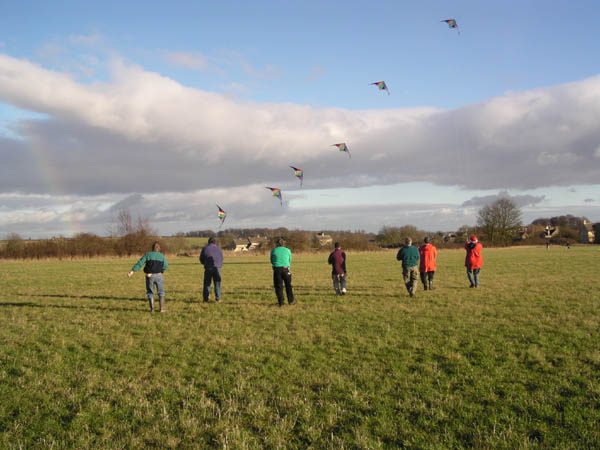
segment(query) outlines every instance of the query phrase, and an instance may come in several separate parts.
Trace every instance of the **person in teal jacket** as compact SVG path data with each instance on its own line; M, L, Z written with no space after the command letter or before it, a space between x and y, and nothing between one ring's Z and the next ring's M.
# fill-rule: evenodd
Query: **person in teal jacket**
M286 295L289 304L291 305L295 303L292 286L292 277L290 269L292 253L288 248L284 246L285 240L281 238L277 240L277 246L273 248L270 255L270 259L273 269L273 279L276 296L280 307L284 305L283 284L285 284Z
M414 246L412 246L412 239L408 236L405 240L405 244L399 251L397 255L397 260L402 261L402 265L403 277L405 285L410 297L414 296L417 285L417 282L419 274L418 266L420 257L418 249Z
M154 242L152 246L152 251L145 253L132 268L128 274L129 278L144 265L144 269L146 284L146 290L150 308L150 312L154 312L154 287L156 284L156 289L159 296L160 312L165 312L165 297L163 273L168 268L168 264L164 255L160 252L161 248L159 242Z

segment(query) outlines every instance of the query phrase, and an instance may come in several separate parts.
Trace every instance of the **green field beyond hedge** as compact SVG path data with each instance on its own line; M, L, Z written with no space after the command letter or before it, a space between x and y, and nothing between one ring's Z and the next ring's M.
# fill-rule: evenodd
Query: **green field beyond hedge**
M128 280L126 274L136 259L109 259L74 261L3 262L0 277L0 448L21 448L425 448L591 448L600 446L600 247L580 246L570 248L485 249L480 289L469 289L463 265L464 251L439 251L435 291L418 290L415 298L408 298L401 281L401 270L393 252L348 254L348 296L334 296L326 254L294 256L292 268L298 304L278 309L272 287L272 272L265 256L225 256L223 303L200 303L202 269L195 258L170 258L166 279L168 314L148 313L141 272Z

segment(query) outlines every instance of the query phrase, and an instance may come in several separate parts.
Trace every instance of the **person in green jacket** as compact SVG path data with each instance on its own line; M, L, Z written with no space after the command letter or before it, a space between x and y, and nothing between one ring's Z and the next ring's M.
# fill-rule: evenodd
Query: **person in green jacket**
M418 249L412 245L412 239L408 236L405 240L405 244L399 251L397 255L397 260L402 261L402 267L404 282L410 297L413 297L415 293L419 274L418 265L420 257Z
M289 304L291 305L295 303L292 286L292 277L290 269L292 255L290 250L284 246L285 241L281 237L277 241L277 246L273 248L270 255L270 259L273 269L273 279L276 296L280 307L284 305L283 286L281 285L285 284L286 295Z
M152 251L145 253L132 268L128 274L129 278L144 265L144 269L146 284L146 290L150 308L150 312L154 312L154 286L156 285L157 292L159 296L160 312L165 312L165 297L163 273L168 268L168 264L164 256L160 251L160 245L157 241L152 244Z

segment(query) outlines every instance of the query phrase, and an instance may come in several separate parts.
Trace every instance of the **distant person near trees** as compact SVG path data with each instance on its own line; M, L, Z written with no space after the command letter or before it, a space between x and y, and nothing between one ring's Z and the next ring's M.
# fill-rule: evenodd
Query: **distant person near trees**
M285 289L288 302L291 305L295 303L292 286L292 275L290 270L292 253L288 248L284 246L285 241L282 237L277 240L277 246L273 248L270 254L270 259L273 270L273 277L274 287L278 302L280 307L284 305L283 284L285 284Z
M466 253L465 266L470 284L470 288L479 288L479 276L480 270L483 265L483 260L481 253L483 247L475 235L472 235L466 243L465 246Z
M342 250L340 243L336 242L334 245L334 251L329 255L328 262L332 267L332 271L333 287L336 295L345 295L347 291L346 288L346 279L347 275L346 264L346 254Z
M214 283L215 299L216 302L220 302L222 298L221 283L222 279L221 270L223 263L223 254L221 249L216 245L216 241L214 237L210 237L206 246L202 250L199 257L199 261L203 264L204 268L203 291L203 302L207 303L209 300L211 282Z
M149 302L150 312L154 312L154 285L159 296L160 312L165 312L165 297L163 273L168 268L168 264L164 256L161 252L161 248L159 242L153 242L151 251L144 254L132 268L128 274L129 278L144 265L145 280L147 297Z
M405 285L410 297L414 296L416 290L418 277L418 265L420 257L419 255L419 251L416 247L412 246L412 239L408 236L405 240L405 245L401 248L397 254L397 260L402 261L402 272Z
M424 290L433 290L434 288L433 281L436 268L437 249L431 242L431 238L425 236L424 243L419 249L420 259L420 265L419 269L420 273L420 277L424 287Z

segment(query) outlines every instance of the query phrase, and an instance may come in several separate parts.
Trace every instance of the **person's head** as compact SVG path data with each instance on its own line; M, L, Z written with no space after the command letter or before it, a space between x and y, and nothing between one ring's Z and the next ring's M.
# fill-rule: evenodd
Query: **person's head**
M477 237L475 235L471 235L469 239L469 242L472 243L477 243L478 241Z
M424 243L427 244L431 243L431 238L429 237L425 237L424 239Z
M405 245L408 246L412 245L412 239L410 237L406 237L405 240Z
M158 241L154 241L152 245L152 251L154 251L159 252L161 249L160 243Z
M279 238L278 238L276 242L277 244L277 246L284 246L285 242L285 239L281 237Z
M216 241L215 237L211 237L208 239L208 243L211 244L215 244L216 242Z
M335 242L334 247L336 249L341 249L341 244L339 242Z

